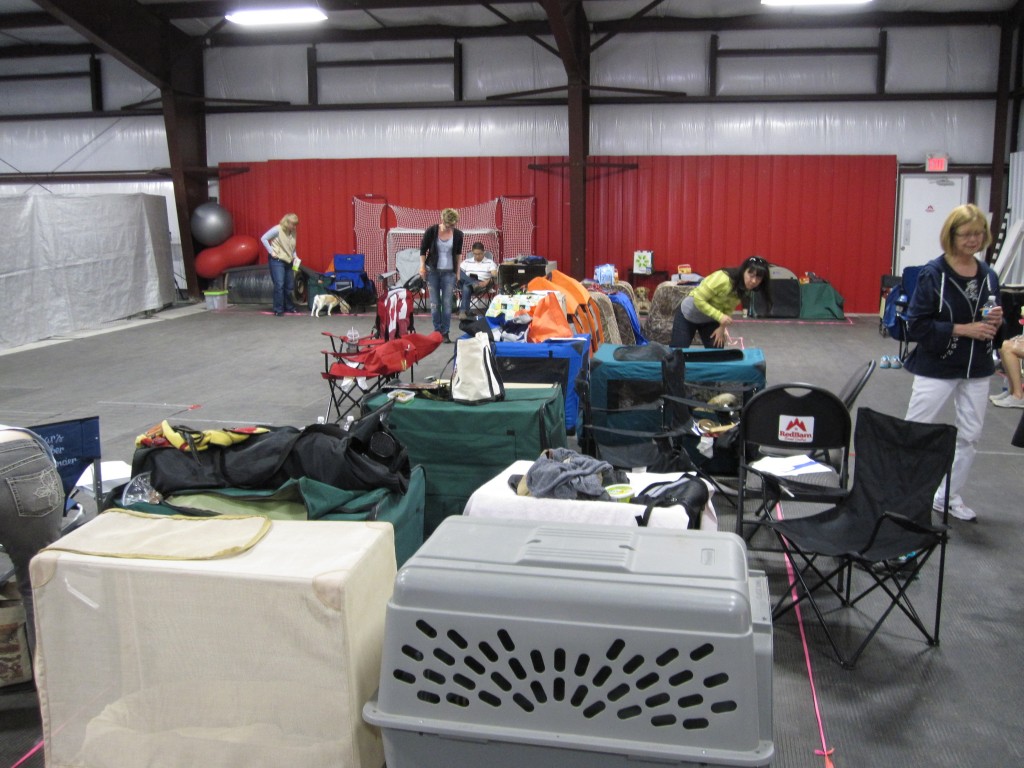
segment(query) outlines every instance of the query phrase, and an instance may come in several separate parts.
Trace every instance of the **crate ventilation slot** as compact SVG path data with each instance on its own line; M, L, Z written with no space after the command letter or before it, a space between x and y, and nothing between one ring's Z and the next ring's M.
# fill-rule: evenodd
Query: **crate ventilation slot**
M484 638L472 639L453 629L439 629L422 619L415 622L417 632L401 649L401 665L391 670L394 679L411 687L417 700L426 704L470 710L478 707L514 709L524 715L544 716L545 708L556 707L561 711L571 708L583 719L612 718L621 721L634 721L657 728L679 728L689 731L711 728L714 720L735 712L738 706L730 694L729 674L714 667L716 647L706 640L691 648L668 647L656 653L632 651L627 641L619 638L597 654L557 647L547 650L520 646L508 630L502 629Z

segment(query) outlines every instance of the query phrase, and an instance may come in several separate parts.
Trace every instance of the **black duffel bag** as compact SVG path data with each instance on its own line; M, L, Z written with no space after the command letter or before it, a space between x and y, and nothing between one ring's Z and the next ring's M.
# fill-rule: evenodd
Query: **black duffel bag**
M269 490L278 488L288 480L306 477L336 487L354 491L382 488L402 493L407 490L411 468L407 452L387 427L384 419L394 401L390 401L385 406L352 423L347 431L336 425L311 425L302 430L292 427L269 428L267 432L254 434L242 442L229 446L211 445L201 450L181 450L171 447L139 448L133 455L132 476L148 472L153 488L165 495L184 490L230 488ZM179 428L186 433L194 430Z

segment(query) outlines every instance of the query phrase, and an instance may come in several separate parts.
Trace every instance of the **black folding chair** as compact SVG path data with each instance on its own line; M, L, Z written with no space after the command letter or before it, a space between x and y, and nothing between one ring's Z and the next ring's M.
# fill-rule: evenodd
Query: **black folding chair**
M871 359L865 364L857 368L840 391L838 395L846 406L851 412L857 398L871 376L877 365L876 359Z
M837 660L845 667L851 669L890 614L898 608L922 634L930 646L938 645L946 548L949 492L944 480L951 469L956 443L956 429L949 425L911 422L860 407L855 432L856 467L850 493L836 505L819 514L793 519L779 519L765 523L775 532L795 575L772 611L775 620L803 601L809 604L822 625ZM831 595L844 607L863 606L863 614L877 610L866 635L852 653L844 653L831 623L836 615L821 603ZM910 586L926 587L921 571L936 550L939 556L933 622L929 627L910 600ZM933 523L933 494L942 482L946 487L940 524ZM854 592L853 579L868 578L867 587ZM875 602L864 602L873 594ZM885 601L880 609L877 599Z
M738 476L737 512L735 532L749 540L764 523L771 519L773 509L780 501L819 504L835 504L847 493L851 418L847 407L838 396L823 388L803 383L790 383L769 387L756 394L744 407L740 417L740 464ZM764 460L785 464L792 472L802 465L811 473L790 475L781 469L774 469ZM751 514L747 512L748 499L754 491L758 504Z

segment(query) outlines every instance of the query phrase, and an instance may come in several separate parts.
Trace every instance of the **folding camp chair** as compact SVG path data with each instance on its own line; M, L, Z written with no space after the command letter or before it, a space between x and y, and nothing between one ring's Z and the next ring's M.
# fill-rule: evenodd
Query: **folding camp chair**
M414 293L402 287L396 287L391 284L399 277L399 272L389 272L377 276L382 288L377 296L375 323L369 334L353 338L348 335L341 335L326 331L320 332L330 340L333 355L353 354L395 338L403 337L414 332Z
M93 495L98 506L102 497L101 457L99 427L99 416L88 417L28 427L49 445L53 453L65 496L65 504L61 528L61 536L85 523L85 509L74 500L78 483L87 468L92 467L92 481ZM5 582L14 574L12 570L0 574L0 584Z
M336 414L335 421L339 421L351 411L360 407L360 402L366 395L376 392L388 383L397 381L403 372L409 372L410 381L414 380L414 367L417 362L431 353L442 343L442 336L436 331L427 336L413 333L376 344L354 352L323 350L324 368L321 376L329 384L330 396L325 421L330 422L332 411Z
M911 422L861 407L858 412L854 441L856 465L850 493L833 507L812 516L778 519L766 523L776 534L795 575L772 611L775 619L805 600L815 613L840 664L851 669L888 616L898 607L931 645L938 645L942 598L949 498L948 484L943 480L951 470L956 444L956 428L950 425ZM886 601L861 643L850 653L844 653L830 623L838 615L820 604L831 593L843 607L863 606L865 615L870 609L864 600L871 594ZM910 585L925 586L922 569L935 551L939 552L933 624L929 628L909 598ZM933 494L940 484L946 485L940 524L932 521ZM851 598L853 577L871 580ZM829 561L828 567L818 567L822 560Z
M415 311L425 312L429 311L429 298L426 286L413 290L408 288L409 281L419 276L420 260L420 253L418 248L406 248L397 252L395 259L395 269L399 274L396 284L407 288L412 293L413 307Z
M476 313L483 314L489 309L492 299L498 294L498 282L496 276L491 279L486 288L474 287L470 300L470 311ZM490 251L486 251L486 257L496 261ZM456 298L461 296L461 291L457 287L456 292Z
M576 300L579 306L579 310L585 317L591 328L592 345L594 349L605 341L600 311L597 305L592 299L590 292L577 280L555 268L550 275L550 280L562 291Z
M597 349L603 338L600 319L597 315L596 307L590 300L589 293L580 286L587 297L585 303L581 303L578 292L567 288L567 276L563 275L560 284L546 277L534 277L528 284L528 291L558 291L565 299L567 318L575 333L590 335L591 343L591 353Z
M848 410L852 411L857 398L869 380L877 365L877 361L873 358L864 365L857 368L840 391L839 390L838 395Z
M799 382L769 387L754 395L741 411L739 431L740 455L738 478L736 533L749 539L763 523L771 518L772 511L780 501L826 504L836 504L847 492L851 417L846 405L838 396L823 388ZM759 502L752 515L747 514L746 506L750 490L758 490Z

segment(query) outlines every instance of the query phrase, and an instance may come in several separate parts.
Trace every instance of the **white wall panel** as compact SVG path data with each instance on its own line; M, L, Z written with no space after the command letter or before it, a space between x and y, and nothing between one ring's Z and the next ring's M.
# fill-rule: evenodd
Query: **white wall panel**
M885 103L646 105L593 108L592 154L895 153L901 162L921 162L929 151L947 151L954 163L990 163L994 106L990 101ZM210 115L207 122L210 163L281 158L345 157L565 155L568 151L565 107L392 110ZM168 166L163 120L159 116L5 123L0 135L0 171L125 170ZM891 29L888 46L890 91L994 89L999 31L984 28ZM595 51L591 78L595 84L707 94L707 33L616 35ZM294 46L215 48L205 53L207 84L210 97L306 102L306 47ZM874 79L872 59L786 57L782 59L721 60L721 95L873 90ZM531 40L500 38L464 42L464 96L475 101L494 94L562 86L566 77L559 59ZM419 99L445 101L454 98L451 67L443 66L325 69L320 72L321 101L398 102ZM721 47L870 46L877 42L877 29L727 33L720 35ZM21 82L0 84L0 113L87 108L88 87L85 79L22 88ZM318 46L320 60L450 56L451 43L429 40L421 43ZM158 95L151 85L109 56L102 56L106 107L116 108ZM3 63L0 72L51 71L88 67L85 56Z
M464 69L463 82L464 98L471 100L483 99L491 95L566 86L567 78L563 64L558 57L531 40L512 38L466 40L463 45Z
M44 81L10 81L0 84L0 115L72 112L86 112L92 109L89 73L89 56L82 55L47 58L0 59L0 75L67 73L82 73L79 77ZM99 59L105 109L120 109L123 105L159 97L159 90L111 56L101 55Z
M718 95L780 95L836 93L874 93L878 58L872 55L836 55L825 56L798 56L786 57L764 56L720 57L718 67ZM719 35L719 48L724 51L741 49L775 51L786 49L815 47L828 48L873 47L878 43L878 30L803 30L730 32Z
M1000 34L996 27L961 27L957 28L899 28L889 31L888 60L886 90L892 93L903 93L929 91L965 91L969 90L994 91L997 85L997 72Z
M592 83L607 86L664 90L687 93L692 96L702 96L708 93L707 66L709 39L706 33L616 35L594 51L591 64Z
M208 118L208 155L210 163L312 158L421 157L567 155L568 143L564 108L516 108L447 110L361 111L346 113L309 113L262 115L213 115Z
M767 154L896 154L900 162L923 162L927 151L946 151L955 163L990 163L993 126L992 105L982 106L977 102L934 103L930 102L898 105L846 103L811 105L672 105L638 108L623 106L596 107L592 112L591 152L595 155L615 154L636 155Z
M247 47L215 48L206 52L204 66L207 96L212 98L273 100L296 104L307 104L306 46L256 46Z
M0 134L0 172L33 172L119 170L135 170L168 167L169 159L162 117L141 117L130 117L5 123Z
M319 103L376 103L418 101L451 101L454 97L454 67L451 62L425 65L338 68L322 67L318 71ZM413 41L406 43L374 43L317 46L317 58L319 62L342 61L367 61L424 58L452 58L454 44L441 41Z
M100 60L101 66L104 107L113 110L120 109L128 105L148 100L161 98L159 89L111 56L101 56ZM150 107L161 108L158 101Z

